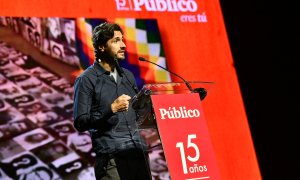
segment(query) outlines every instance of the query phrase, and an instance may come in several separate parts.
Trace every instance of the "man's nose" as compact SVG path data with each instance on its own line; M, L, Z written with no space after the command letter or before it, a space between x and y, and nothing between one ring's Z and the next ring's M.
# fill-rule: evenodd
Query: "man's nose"
M121 42L121 47L124 48L126 47L126 43L125 45L124 41Z

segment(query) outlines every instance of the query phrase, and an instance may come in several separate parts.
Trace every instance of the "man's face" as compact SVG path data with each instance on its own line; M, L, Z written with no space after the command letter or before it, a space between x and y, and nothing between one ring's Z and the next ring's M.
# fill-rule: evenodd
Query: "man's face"
M51 111L45 112L38 111L40 112L36 113L36 116L35 116L38 123L40 122L44 122L56 120L58 117L58 115L54 112Z
M35 171L35 170L26 174L23 174L20 176L27 180L51 180L51 176L50 176L49 172L45 171L47 170L39 169L41 170Z
M57 18L48 18L48 26L50 31L54 37L55 38L57 38L60 33L59 24L59 19Z
M21 132L26 130L27 129L27 125L23 122L19 121L15 121L15 122L8 123L10 131L13 132Z
M92 148L92 144L90 136L86 134L78 134L78 136L77 137L73 139L73 144L77 150L81 151L82 152L89 152Z
M124 42L123 41L123 36L121 32L119 31L114 31L114 37L112 39L108 40L106 44L105 51L109 56L113 58L113 57L117 57L119 59L125 59L125 48L126 46Z
M64 30L66 35L69 39L70 40L74 40L75 34L74 26L75 28L75 26L73 21L72 21L65 23Z

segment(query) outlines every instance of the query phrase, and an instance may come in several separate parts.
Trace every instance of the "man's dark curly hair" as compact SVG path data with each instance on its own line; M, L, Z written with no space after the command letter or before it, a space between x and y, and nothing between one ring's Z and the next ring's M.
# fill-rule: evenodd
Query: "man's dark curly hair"
M115 23L111 23L105 22L95 27L92 34L92 39L94 50L96 60L101 59L101 51L99 50L99 46L102 45L106 46L107 41L112 38L113 38L114 34L114 31L120 31L123 35L123 31L119 25Z

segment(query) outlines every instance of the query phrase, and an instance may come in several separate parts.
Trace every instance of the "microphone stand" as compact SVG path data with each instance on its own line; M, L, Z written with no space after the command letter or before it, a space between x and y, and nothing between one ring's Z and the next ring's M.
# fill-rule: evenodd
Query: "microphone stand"
M191 86L187 81L177 74L173 72L172 72L165 68L155 63L145 59L146 58L141 57L137 58L141 61L145 61L155 65L165 70L178 77L182 80L183 80L186 85L191 92L193 92L193 90Z
M193 89L188 81L187 81L183 78L177 74L169 70L168 69L161 66L160 65L153 62L145 59L146 58L141 57L137 58L141 61L145 61L155 65L165 70L178 77L185 83L187 87L190 91L191 92L195 92L199 93L200 97L201 101L202 100L206 97L207 93L206 89L204 88L199 88Z

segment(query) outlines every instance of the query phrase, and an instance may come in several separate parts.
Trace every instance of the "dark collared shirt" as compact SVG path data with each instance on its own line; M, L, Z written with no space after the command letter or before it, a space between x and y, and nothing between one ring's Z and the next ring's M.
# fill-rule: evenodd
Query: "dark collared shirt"
M133 148L141 148L145 149L146 145L139 133L136 122L137 118L137 114L130 104L128 111L113 113L111 109L111 105L116 98L123 94L129 95L132 99L136 93L132 85L136 86L135 80L132 73L126 69L123 68L125 74L121 77L117 74L117 82L110 76L108 71L107 71L99 64L96 62L88 68L76 79L74 87L75 91L74 100L74 127L81 132L88 130L91 135L93 147L96 154L105 153L109 154Z

